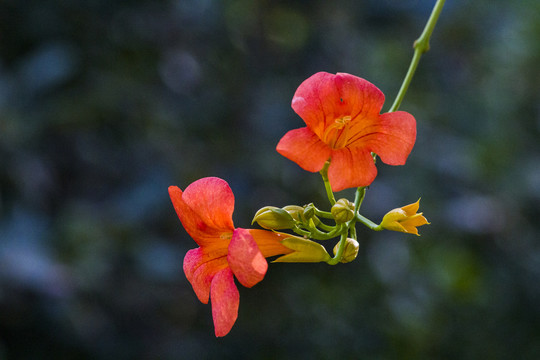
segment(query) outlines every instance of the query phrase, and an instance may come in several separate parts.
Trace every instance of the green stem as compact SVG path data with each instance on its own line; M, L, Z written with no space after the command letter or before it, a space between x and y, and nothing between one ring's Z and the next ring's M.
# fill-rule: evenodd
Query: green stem
M339 263L341 261L347 238L347 232L345 232L341 234L341 238L339 244L338 250L335 255L335 256L326 262L330 265L335 265Z
M357 213L355 218L356 220L372 230L379 231L383 229L377 224L376 224L370 220L361 215Z
M297 234L306 237L308 237L312 234L309 231L302 229L299 227L295 225L291 230L295 232Z
M324 222L320 222L316 225L322 230L328 232L334 231L336 227L337 226L333 226L322 223Z
M324 211L320 210L315 207L314 210L315 216L324 218L328 219L332 219L334 218L331 212Z
M350 227L349 230L349 234L352 239L357 240L356 228L355 226L356 220L354 220L354 221Z
M355 207L354 211L355 215L359 210L364 198L366 193L367 187L358 187L355 194L355 201L354 203Z
M333 258L326 262L330 265L334 265L338 264L341 260L347 238L348 233L350 232L352 238L356 240L356 233L355 224L358 219L357 217L359 216L358 211L364 199L367 188L365 187L358 187L355 194L355 200L354 204L356 217L347 223L346 230L342 232L339 244L338 250Z
M423 31L418 39L414 43L414 52L412 60L406 75L396 98L392 106L388 112L393 112L398 110L405 95L411 82L421 57L425 53L430 49L429 41L443 7L445 0L437 0L435 5Z
M307 227L310 232L310 236L309 237L316 240L326 240L334 238L344 232L346 233L347 228L344 229L342 224L337 225L335 228L328 232L324 232L318 229L314 224L309 224L311 225Z
M320 171L321 176L322 176L326 191L328 199L329 199L331 205L333 206L336 202L334 195L332 191L330 183L328 179L328 169L330 164L330 160L329 160L327 161L326 161L323 167Z
M312 221L310 221L307 228L311 232L310 237L311 238L317 240L326 240L335 237L318 229Z

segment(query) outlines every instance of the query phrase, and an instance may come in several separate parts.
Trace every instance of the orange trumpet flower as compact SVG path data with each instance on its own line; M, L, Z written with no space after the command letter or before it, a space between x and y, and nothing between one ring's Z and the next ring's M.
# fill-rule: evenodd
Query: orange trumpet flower
M200 247L188 251L185 257L183 266L185 274L200 301L206 305L211 297L212 313L216 337L224 336L230 331L238 316L239 293L234 281L234 276L243 286L252 287L264 278L268 267L266 257L290 253L294 251L282 245L281 241L290 235L263 230L234 228L232 217L234 206L234 196L227 182L214 176L195 181L183 191L176 186L169 186L169 194L177 214L186 231Z
M345 73L331 74L320 71L304 81L298 88L292 100L292 108L304 121L307 126L299 129L292 130L285 134L278 144L276 150L282 155L295 162L305 170L313 172L320 171L327 160L331 160L328 172L328 176L333 192L353 187L367 186L375 179L377 172L372 153L377 154L384 163L391 165L403 165L414 145L416 137L416 121L412 115L402 111L380 114L384 101L384 94L373 84L361 78Z

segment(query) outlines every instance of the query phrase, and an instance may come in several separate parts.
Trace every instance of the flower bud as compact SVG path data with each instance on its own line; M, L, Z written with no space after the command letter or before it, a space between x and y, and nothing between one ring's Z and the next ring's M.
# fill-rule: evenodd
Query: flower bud
M294 220L301 222L303 222L303 216L304 208L300 206L296 205L288 205L282 208L282 209L286 211L291 215Z
M417 213L419 206L419 200L415 203L398 208L392 210L385 215L379 227L384 229L408 233L412 233L418 235L417 227L424 225L429 223L422 213Z
M271 206L266 206L257 211L253 219L252 224L256 222L262 227L266 229L274 230L285 229L289 229L293 227L295 223L295 221L291 215L286 211L280 208L275 207Z
M354 218L354 205L355 204L344 198L337 201L331 208L331 214L333 215L334 219L337 224L348 222Z
M290 249L294 250L294 252L284 255L273 261L275 262L325 262L331 259L331 258L324 247L318 243L299 237L290 237L283 240L281 244Z
M351 238L347 238L344 247L342 255L340 262L345 263L351 262L352 261L357 257L359 250L359 243L355 240ZM339 248L340 243L338 242L334 248L333 252L335 256Z
M309 204L304 207L303 216L305 220L309 220L311 218L315 215L315 208L313 204Z

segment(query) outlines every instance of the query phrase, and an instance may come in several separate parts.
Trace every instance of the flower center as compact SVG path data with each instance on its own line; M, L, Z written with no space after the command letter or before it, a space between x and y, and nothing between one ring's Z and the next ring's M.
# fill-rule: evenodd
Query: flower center
M352 117L347 115L335 119L333 124L326 128L322 137L322 140L334 149L338 149L346 146L349 139L349 128L348 124L352 119Z
M343 116L343 117L335 119L335 123L338 127L340 129L342 128L352 119L351 116Z

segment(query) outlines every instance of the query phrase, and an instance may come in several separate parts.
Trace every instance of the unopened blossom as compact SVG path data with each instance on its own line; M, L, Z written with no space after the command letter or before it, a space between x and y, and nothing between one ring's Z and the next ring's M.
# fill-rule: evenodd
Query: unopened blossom
M428 224L429 223L422 213L418 213L420 199L416 202L390 211L384 216L379 228L383 229L408 233L419 235L417 227Z

